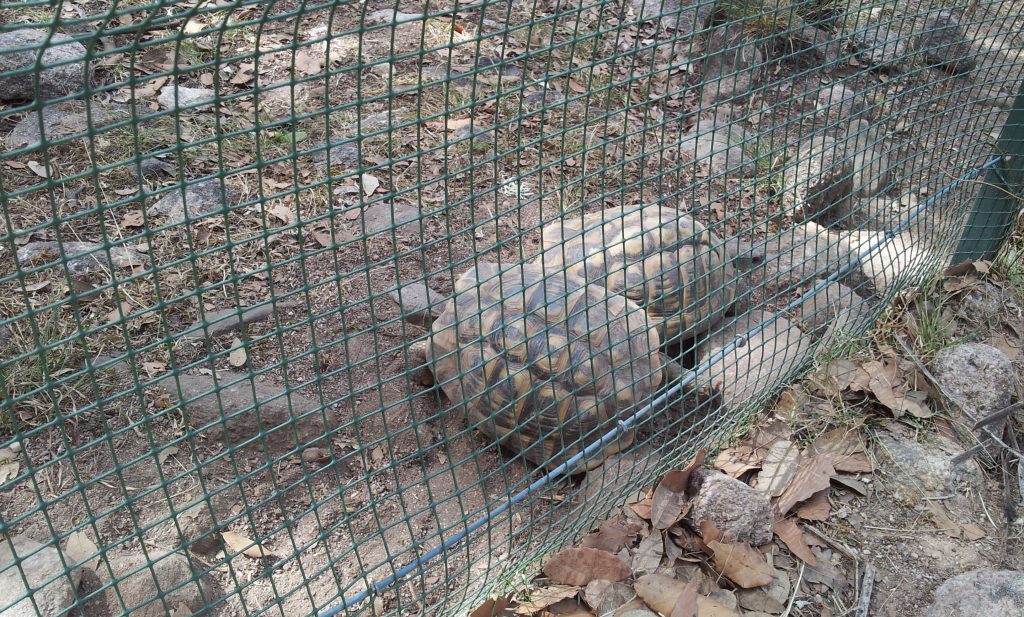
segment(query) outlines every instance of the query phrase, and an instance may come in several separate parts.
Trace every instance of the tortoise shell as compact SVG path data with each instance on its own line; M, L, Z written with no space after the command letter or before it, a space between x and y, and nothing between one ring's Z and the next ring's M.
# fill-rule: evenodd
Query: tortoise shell
M661 341L642 310L632 302L561 270L545 272L539 264L519 264L501 269L484 261L462 275L455 285L455 294L432 325L427 347L427 361L440 386L454 404L464 407L471 425L510 450L521 452L533 464L556 465L605 434L634 407L650 398L662 380L662 359L657 350ZM631 436L605 448L605 456L629 444ZM600 455L587 463L600 463Z
M542 232L542 254L539 259L548 270L560 268L625 297L643 307L656 327L663 342L673 342L700 334L716 324L735 300L735 270L723 242L693 218L674 208L658 206L611 208L571 219L567 217L545 226Z

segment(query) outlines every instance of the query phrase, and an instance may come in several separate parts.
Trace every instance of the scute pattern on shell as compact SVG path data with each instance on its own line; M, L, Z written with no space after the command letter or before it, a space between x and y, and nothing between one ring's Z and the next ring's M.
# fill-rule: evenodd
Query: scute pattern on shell
M535 464L557 464L599 438L630 410L649 399L662 380L662 360L657 351L661 341L642 310L632 302L562 271L544 273L538 264L521 264L502 269L483 261L458 279L454 294L432 326L427 351L428 362L442 389L455 405L464 407L471 425L510 450L525 452L525 458ZM625 444L619 442L605 449L607 455Z
M565 217L544 227L542 234L543 254L539 259L548 272L562 268L614 293L621 293L644 308L658 329L662 342L691 337L706 331L717 323L735 300L735 270L723 242L697 221L677 209L661 206L609 208L580 217Z

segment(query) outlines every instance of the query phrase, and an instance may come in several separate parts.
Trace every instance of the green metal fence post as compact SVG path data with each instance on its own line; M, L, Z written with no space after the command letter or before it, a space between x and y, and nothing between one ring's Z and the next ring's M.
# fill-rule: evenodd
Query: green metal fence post
M995 146L995 152L1003 155L1002 160L989 171L980 190L951 263L956 264L968 260L994 258L1000 246L1012 228L1015 216L1024 200L1024 85L1022 85Z

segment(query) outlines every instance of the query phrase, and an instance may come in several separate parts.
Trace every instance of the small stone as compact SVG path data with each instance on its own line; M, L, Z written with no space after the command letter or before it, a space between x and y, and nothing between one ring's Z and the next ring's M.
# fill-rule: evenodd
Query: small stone
M290 309L300 305L303 301L294 297L258 306L226 309L205 313L205 319L200 319L186 330L181 332L176 336L187 338L205 338L218 336L229 333L239 329L243 326L267 320L278 312Z
M81 570L75 567L69 574L65 573L65 563L74 563L70 558L63 558L57 548L39 543L23 535L16 535L6 542L0 542L0 607L9 607L2 611L3 617L62 617L75 602L75 592L81 579ZM18 599L28 594L30 589L32 598ZM27 580L29 587L24 586Z
M1006 570L974 570L954 577L946 581L935 590L933 601L925 613L925 617L952 617L1015 616L1024 614L1024 574L1018 571Z
M165 617L183 605L190 611L196 612L217 599L212 585L206 583L197 571L193 570L189 558L180 553L171 553L150 549L147 554L124 555L108 558L117 584L107 589L104 598L112 614L120 613L122 608L129 610L133 617ZM106 567L100 567L98 571L104 583L111 583Z
M974 459L967 459L954 467L951 463L951 458L963 452L963 449L939 436L939 449L932 445L924 445L912 440L883 431L876 435L882 450L894 464L894 472L900 480L900 485L935 494L945 494L963 487L976 490L982 485L984 478L981 468Z
M841 146L832 137L817 135L797 145L795 158L796 164L787 166L783 173L783 183L782 202L792 210L793 216L801 222L812 221L828 226L841 224L848 219L851 213L851 201L854 191L854 175L853 160L846 155L846 148Z
M326 147L313 151L310 157L312 161L322 173L329 168L358 168L360 152L357 144L349 140L331 140L330 147Z
M399 203L393 204L381 202L373 205L362 213L364 228L356 230L367 235L372 235L393 230L398 233L408 233L419 234L422 229L421 225L422 215L417 208Z
M151 216L166 215L168 224L185 221L186 207L190 218L195 219L224 208L229 208L237 203L239 196L239 192L216 177L193 184L187 185L183 191L180 186L171 192L166 194L148 209L147 214Z
M188 424L201 438L238 447L267 448L271 453L280 454L307 447L317 442L332 429L335 423L331 411L322 408L316 393L304 394L300 390L288 392L283 388L273 385L266 376L250 377L244 374L225 371L218 373L217 383L210 375L193 375L181 374L165 378L161 386L172 399L190 401L183 405L184 416Z
M707 54L702 63L702 76L703 86L701 99L702 105L707 106L723 101L739 99L745 96L759 79L763 69L764 56L758 44L751 40L746 28L740 24L731 23L715 28L710 34L705 52Z
M92 79L92 68L84 62L87 55L86 47L69 36L40 29L21 29L0 34L0 74L18 72L12 75L0 78L0 101L28 101L37 99L35 66L38 59L46 68L38 73L38 93L42 99L50 99L83 92L86 86ZM45 47L40 58L38 52Z
M441 311L442 305L446 300L445 296L436 292L421 282L401 284L398 289L389 291L389 295L392 299L401 309L403 318L413 324L428 329L437 315Z
M748 134L739 124L728 122L720 122L716 119L698 119L697 124L683 136L680 145L680 151L689 154L694 163L707 168L707 174L713 177L724 175L740 177L749 177L757 174L757 167L754 160L745 149L754 143L755 138Z
M930 16L926 20L924 29L918 37L918 46L924 54L926 61L931 65L953 74L969 72L975 68L976 62L973 56L970 43L966 40L964 29L950 11L942 10Z
M154 178L173 175L175 171L175 165L155 157L145 157L139 161L138 165L130 162L125 166L136 179Z
M859 49L861 57L868 62L881 68L900 69L904 60L907 56L907 46L901 35L880 24L863 26L859 25L849 33L851 39Z
M113 268L130 268L140 266L148 266L150 262L147 256L130 247L114 247L104 250L100 244L88 242L68 242L63 244L53 241L35 241L18 248L17 257L19 263L26 265L54 261L64 261L71 276L82 277L99 272L105 272Z
M833 68L845 55L842 41L838 40L830 33L820 28L808 24L793 31L790 36L805 43L819 57L823 69Z
M212 89L204 88L196 88L175 85L162 88L157 100L164 109L172 109L183 110L187 108L191 111L208 109L214 101L216 94Z
M41 145L44 139L50 141L71 137L84 137L90 129L97 129L127 117L127 113L119 109L106 108L94 103L87 104L83 101L68 101L45 107L41 110L41 117L34 112L28 114L17 123L5 139L6 145L12 150L23 148L35 148Z
M710 470L700 470L691 476L689 492L695 495L689 517L695 529L699 529L702 522L708 521L724 534L731 534L733 541L758 546L770 543L773 535L772 527L773 517L770 503L766 495L754 489L748 485L723 473Z

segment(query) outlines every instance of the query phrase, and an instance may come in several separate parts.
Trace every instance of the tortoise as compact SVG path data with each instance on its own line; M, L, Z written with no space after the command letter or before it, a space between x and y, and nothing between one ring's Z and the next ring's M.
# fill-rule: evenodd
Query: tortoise
M548 270L563 269L625 297L643 307L656 327L663 343L674 343L704 333L720 321L736 299L735 249L729 248L707 228L678 209L656 205L650 206L609 208L572 219L566 217L545 226L542 231L542 255L537 258Z
M659 336L642 309L633 302L562 270L544 272L542 265L530 263L502 267L482 261L459 277L454 294L431 325L426 344L426 362L441 388L455 405L463 407L472 426L510 451L521 452L528 462L553 468L598 439L652 396L663 380L664 365ZM584 471L631 444L633 436L628 431L601 453L569 471Z

